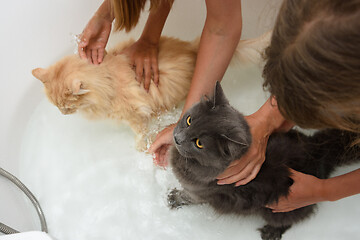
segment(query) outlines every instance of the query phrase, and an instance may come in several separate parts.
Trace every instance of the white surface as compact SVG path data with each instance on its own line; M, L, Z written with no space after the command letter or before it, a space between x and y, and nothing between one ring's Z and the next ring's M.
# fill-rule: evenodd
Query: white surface
M3 236L0 237L1 240L53 240L48 234L41 232L34 231L30 232L26 232L22 233L14 234Z

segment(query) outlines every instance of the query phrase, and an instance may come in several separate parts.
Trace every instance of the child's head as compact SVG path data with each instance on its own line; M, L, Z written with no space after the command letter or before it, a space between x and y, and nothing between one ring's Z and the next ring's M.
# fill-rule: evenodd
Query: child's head
M286 118L305 128L336 128L360 132L360 0L284 0L275 25L271 42L266 52L266 63L263 73L265 81L264 85L276 98L280 110Z

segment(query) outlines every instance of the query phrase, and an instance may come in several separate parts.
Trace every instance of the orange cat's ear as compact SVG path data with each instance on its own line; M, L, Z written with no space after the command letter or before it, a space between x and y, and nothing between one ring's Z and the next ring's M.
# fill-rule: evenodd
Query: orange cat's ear
M32 70L32 75L36 78L43 82L44 84L46 81L47 70L42 68L37 68Z
M87 93L91 91L89 90L84 88L84 87L81 81L77 79L75 79L74 81L73 79L72 86L72 91L73 95L82 95Z

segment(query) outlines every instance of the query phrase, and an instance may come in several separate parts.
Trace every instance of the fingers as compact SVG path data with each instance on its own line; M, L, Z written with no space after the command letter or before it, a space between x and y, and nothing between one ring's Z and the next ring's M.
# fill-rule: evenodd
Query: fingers
M219 185L226 184L231 184L237 182L241 182L248 178L251 174L253 169L254 169L253 164L249 163L246 167L239 171L240 170L236 169L235 174L231 175L224 179L222 179L219 181L218 182ZM234 166L233 168L235 168Z
M244 179L237 182L236 182L235 186L237 187L238 186L245 185L254 179L257 175L260 170L261 166L262 165L256 165L252 170L250 174L251 175L247 175L249 176L245 178Z
M145 73L144 80L144 87L147 92L149 91L150 84L151 78L151 64L149 59L144 59L144 68L143 72Z
M157 61L156 59L150 60L146 58L142 61L142 59L141 59L135 63L136 73L136 79L140 84L144 79L144 88L148 93L150 88L151 81L152 79L157 87L159 83L159 73Z
M170 145L163 145L160 150L159 155L159 163L158 161L159 166L164 167L166 167L168 163L168 152Z
M100 64L103 60L104 55L105 51L105 50L101 48L97 49L79 48L79 54L82 59L86 59L91 63L96 65Z
M136 80L140 83L142 82L143 74L143 62L141 61L137 61L135 65L136 67Z
M279 209L277 210L273 209L272 212L275 213L289 212L294 210L297 208L285 208L283 209Z
M157 152L158 152L163 145L171 145L172 143L172 138L169 142L169 137L163 135L156 139L155 140L148 150L149 153L153 154ZM172 136L172 134L171 133L171 138Z
M156 57L155 59L153 59L151 63L151 67L153 72L153 80L156 86L160 85L159 84L159 72L158 65Z
M273 213L288 212L296 209L295 207L291 207L291 206L287 204L286 205L287 201L286 197L280 197L278 201L274 203L266 205L265 207L271 209Z
M103 60L105 51L105 49L101 48L99 49L98 50L98 61L99 65Z
M159 160L158 162L160 166L161 166L164 161L166 152L167 148L166 150L166 145L165 145L161 147L159 153Z
M86 52L86 57L89 62L92 63L91 53L92 53L91 49L88 49L87 47Z
M93 49L91 52L91 56L92 62L93 64L97 65L99 64L98 59L98 51L97 49Z
M161 167L166 167L168 164L168 156L169 156L168 152L170 145L163 145L156 151L153 157L153 161L155 165L157 165Z
M86 59L87 58L86 56L85 49L89 42L88 43L88 38L85 38L84 33L82 33L80 37L80 40L78 44L78 52L80 56L82 59Z
M172 145L173 141L173 133L172 135L175 125L175 124L169 126L163 130L158 134L157 135L154 141L148 150L148 152L153 154L157 151L158 151L161 146L166 145Z
M85 48L84 47L80 47L80 43L78 46L78 52L81 59L87 59L86 52L85 53Z
M250 150L248 153L244 155L241 159L233 161L225 171L216 178L220 180L217 183L220 185L227 184L231 184L235 183L235 186L245 185L254 179L257 175L261 168L263 162L266 156L260 154L260 156L257 154L254 155Z
M84 59L88 59L89 62L93 64L100 64L103 60L105 49L100 47L91 46L90 41L84 36L87 34L83 33L80 38L80 41L78 45L78 50L80 58Z
M217 179L222 180L224 180L232 176L236 175L241 171L247 166L248 162L241 160L235 160L237 161L233 161L227 169L221 174L217 177ZM224 184L228 184L226 180L224 183Z
M160 159L159 155L159 151L156 151L153 155L153 163L156 165L160 164L159 163L159 159Z

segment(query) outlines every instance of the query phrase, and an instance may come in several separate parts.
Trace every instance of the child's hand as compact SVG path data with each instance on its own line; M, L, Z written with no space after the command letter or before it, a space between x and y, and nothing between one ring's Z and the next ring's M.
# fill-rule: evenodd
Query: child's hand
M277 212L286 212L290 211L319 202L324 200L321 195L322 191L322 185L324 181L313 176L309 175L290 169L292 174L291 178L295 181L294 182L290 189L289 195L285 197L281 197L278 202L265 206L271 209L274 213Z
M164 129L157 135L155 140L148 150L149 153L155 154L154 159L154 163L157 165L162 166L166 166L168 163L168 152L169 148L173 143L173 131L176 125L177 124L174 124L170 125Z
M269 98L263 106L256 112L251 115L245 117L245 118L249 125L252 137L252 143L247 153L240 159L233 161L227 169L217 177L219 185L236 183L235 186L245 185L255 178L260 170L265 158L267 144L270 134L275 131L289 131L294 125L294 124L284 119L278 109L276 101L274 98Z
M265 160L265 156L266 148L269 136L266 128L264 129L265 124L258 118L254 116L255 114L245 117L250 127L252 138L252 143L247 153L241 158L232 162L228 168L224 172L218 176L218 185L236 183L235 186L245 185L256 177L262 165Z
M97 14L95 14L91 19L85 28L80 36L80 41L78 44L78 50L80 57L84 59L88 59L91 63L96 64L100 64L103 60L105 50L111 30L112 24L112 20L102 17Z
M157 86L159 84L159 80L158 57L158 44L154 44L142 39L140 39L133 44L121 52L124 53L130 58L130 63L135 67L136 71L136 78L138 82L144 81L144 87L148 92L150 86L151 78Z

